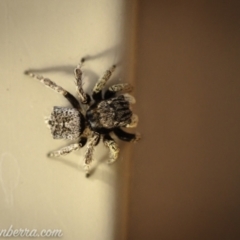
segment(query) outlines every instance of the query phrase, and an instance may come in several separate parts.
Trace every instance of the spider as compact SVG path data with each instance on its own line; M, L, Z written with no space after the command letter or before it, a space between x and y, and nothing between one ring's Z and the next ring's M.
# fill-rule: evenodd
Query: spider
M84 169L86 173L86 177L90 177L90 168L93 158L94 147L99 143L101 138L110 152L108 163L112 163L117 160L119 152L119 147L115 140L111 137L112 132L121 140L129 142L135 142L140 139L140 135L126 132L121 128L133 128L137 126L138 120L137 115L133 114L129 105L135 103L134 97L128 94L133 89L131 85L127 83L121 83L110 86L103 94L103 90L107 82L116 68L115 64L108 70L104 74L98 81L93 88L91 96L89 94L85 93L82 87L82 72L81 68L85 59L83 58L74 70L75 82L79 100L78 100L70 93L49 79L39 75L37 75L29 71L25 71L25 74L37 79L47 87L64 96L70 103L73 107L62 107L54 106L50 117L46 118L46 122L51 131L53 139L61 139L76 140L76 143L71 144L58 150L53 151L48 154L49 157L56 157L68 154L75 150L82 148L86 143L87 145L84 160Z

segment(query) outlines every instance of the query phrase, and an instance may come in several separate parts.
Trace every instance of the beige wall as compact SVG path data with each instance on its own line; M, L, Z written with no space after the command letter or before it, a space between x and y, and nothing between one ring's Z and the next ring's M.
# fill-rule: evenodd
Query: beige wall
M44 122L44 117L49 116L53 106L70 106L66 99L41 85L38 81L23 74L24 70L31 69L51 79L72 93L76 95L73 71L81 57L88 55L92 57L91 61L87 61L83 69L84 73L84 88L91 92L91 88L107 68L122 61L128 63L128 56L124 55L122 50L123 42L128 42L123 31L126 14L124 1L99 0L3 0L0 3L0 61L1 65L0 78L0 184L0 234L2 229L9 229L11 225L15 229L36 229L40 232L44 229L61 229L63 234L62 239L80 240L90 240L94 239L101 240L124 239L126 226L126 196L129 152L130 148L126 146L120 155L119 161L111 167L105 164L109 157L107 149L101 143L94 152L94 164L97 168L90 178L86 179L82 168L83 158L86 148L54 160L47 158L47 152L66 146L70 142L62 140L53 140L49 130ZM111 83L120 79L124 81L128 78L128 71L123 70L122 64L118 64Z

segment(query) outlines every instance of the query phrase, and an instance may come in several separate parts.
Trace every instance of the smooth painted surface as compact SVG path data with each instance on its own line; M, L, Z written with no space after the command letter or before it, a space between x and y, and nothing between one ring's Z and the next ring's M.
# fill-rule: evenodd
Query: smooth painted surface
M124 147L118 162L110 167L104 163L108 157L108 152L102 144L94 153L95 164L98 167L90 179L86 179L81 168L85 149L60 158L59 160L51 160L45 155L50 151L65 146L68 142L53 140L44 122L44 117L49 115L53 106L69 106L68 102L61 96L46 88L35 80L23 74L24 70L31 69L48 77L71 92L75 93L73 70L78 63L81 57L88 55L92 58L84 66L84 88L90 92L91 88L103 72L117 62L118 66L112 82L125 81L131 82L130 74L131 65L128 60L129 56L122 47L123 43L128 47L129 35L123 34L125 21L128 13L122 1L86 1L72 0L68 1L50 0L16 0L6 1L2 0L0 4L0 60L1 64L0 79L1 83L0 94L1 120L0 133L0 229L7 229L11 226L15 229L37 229L39 232L44 229L61 229L63 233L62 239L124 239L126 224L127 188L129 153L129 146Z
M129 227L128 240L194 240L235 240L240 239L240 140L240 129L239 125L240 113L240 30L240 6L239 1L229 1L139 1L138 30L137 41L136 96L138 100L137 110L140 118L139 130L143 136L141 143L134 148L134 159L131 170L132 175L130 197Z

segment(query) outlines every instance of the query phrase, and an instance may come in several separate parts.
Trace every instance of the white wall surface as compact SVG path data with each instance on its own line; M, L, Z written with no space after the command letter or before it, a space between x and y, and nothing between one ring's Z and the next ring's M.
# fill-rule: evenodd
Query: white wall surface
M117 63L118 67L111 82L126 81L131 82L131 51L126 54L126 49L131 47L130 34L125 29L126 19L129 28L131 23L131 15L123 1L116 1L104 0L98 1L60 0L1 0L0 5L0 61L1 65L0 78L1 85L0 92L1 101L0 130L0 229L7 229L11 226L15 229L37 229L39 232L44 229L61 229L63 233L62 239L105 239L125 239L128 179L128 164L130 156L130 146L124 146L118 162L114 166L109 166L104 163L108 157L108 150L101 144L95 152L94 158L97 168L89 179L85 178L84 172L77 166L82 165L84 149L63 157L58 160L51 160L45 155L50 151L65 146L68 142L53 140L44 122L44 117L49 115L53 106L69 106L68 102L61 96L42 86L39 82L22 74L25 70L32 69L36 72L48 77L71 92L75 93L73 70L78 63L81 57L88 55L92 58L84 65L85 81L84 88L89 90L106 69Z

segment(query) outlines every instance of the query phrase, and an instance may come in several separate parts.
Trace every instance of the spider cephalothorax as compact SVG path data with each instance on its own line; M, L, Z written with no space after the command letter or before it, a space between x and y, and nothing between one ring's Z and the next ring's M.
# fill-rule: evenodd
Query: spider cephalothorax
M129 128L137 126L138 118L132 111L129 105L135 103L135 99L127 93L132 90L132 86L126 83L111 85L103 95L102 91L115 68L115 66L106 71L96 84L93 90L91 97L85 93L82 87L82 75L81 66L83 61L78 65L74 72L75 75L77 91L80 99L79 101L72 95L64 89L48 79L38 75L36 75L27 71L26 74L36 78L46 86L61 94L68 99L72 106L73 107L54 107L50 117L46 118L46 122L50 128L52 135L54 139L64 139L75 140L78 142L65 147L50 153L49 156L54 157L67 154L82 147L87 143L87 148L84 161L84 167L88 176L94 148L99 142L101 138L107 148L108 147L110 151L110 158L107 163L112 163L118 158L119 148L117 144L110 134L113 133L120 139L124 141L137 141L140 137L139 135L125 132L122 128ZM122 92L126 92L124 94L117 94Z
M95 131L101 131L101 129L112 129L118 127L124 127L131 123L132 112L129 107L129 103L128 99L123 95L119 95L121 96L114 97L107 100L103 100L97 104L94 105L89 108L86 113L86 117L90 124L92 129Z

